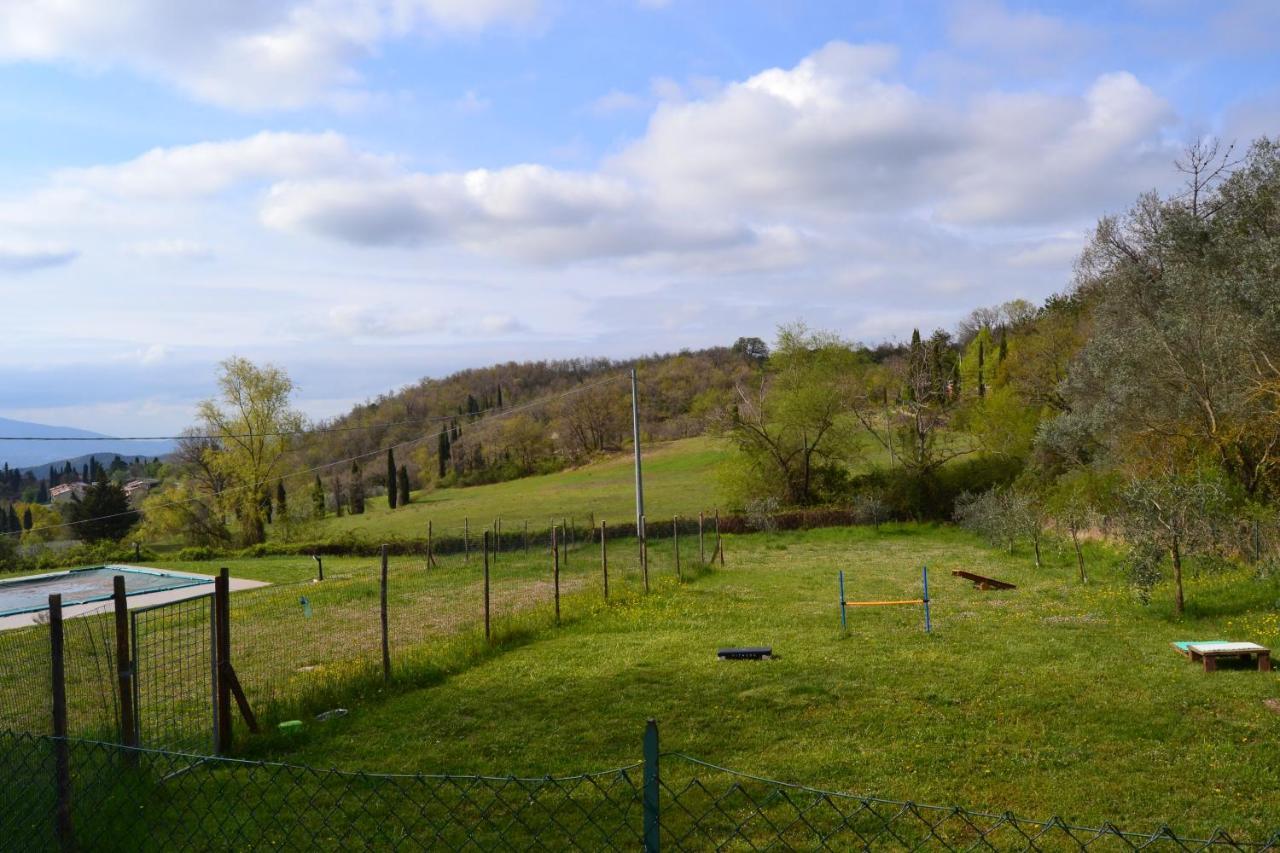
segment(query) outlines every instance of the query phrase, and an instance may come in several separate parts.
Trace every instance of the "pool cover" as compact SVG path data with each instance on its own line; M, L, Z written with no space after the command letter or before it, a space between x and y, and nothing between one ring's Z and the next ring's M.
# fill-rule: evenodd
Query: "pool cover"
M47 609L49 594L62 593L63 607L108 600L113 596L113 577L121 574L125 579L126 594L131 595L176 589L214 583L212 579L125 566L99 566L0 582L0 617L38 611Z

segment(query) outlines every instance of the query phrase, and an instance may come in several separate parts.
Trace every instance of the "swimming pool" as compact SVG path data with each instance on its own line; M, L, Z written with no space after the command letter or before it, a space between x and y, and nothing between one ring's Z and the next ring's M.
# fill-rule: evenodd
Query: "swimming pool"
M212 586L214 579L129 566L105 565L15 579L0 582L0 617L35 612L47 609L49 594L61 593L63 606L70 606L108 600L113 597L113 576L122 575L125 579L126 596L185 588L205 584Z

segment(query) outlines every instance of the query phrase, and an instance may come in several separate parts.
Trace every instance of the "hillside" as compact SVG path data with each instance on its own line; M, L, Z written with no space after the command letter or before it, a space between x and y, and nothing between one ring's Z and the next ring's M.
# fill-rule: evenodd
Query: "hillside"
M384 497L370 497L364 515L326 518L320 525L325 536L353 530L369 537L421 537L429 520L437 533L460 532L466 518L476 531L501 516L510 529L528 519L531 527L544 528L548 518L575 517L580 523L593 513L596 519L627 521L634 517L634 490L632 458L627 452L579 468L490 485L412 492L413 503L391 511ZM730 455L728 449L713 439L699 437L663 443L645 451L643 463L647 515L666 519L675 514L695 516L699 510L713 510L717 500L716 467Z

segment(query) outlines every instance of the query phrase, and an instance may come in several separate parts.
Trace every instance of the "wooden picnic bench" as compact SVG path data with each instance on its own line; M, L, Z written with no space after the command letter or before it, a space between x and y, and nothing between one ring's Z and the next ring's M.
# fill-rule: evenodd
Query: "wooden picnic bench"
M1205 673L1217 670L1217 661L1222 658L1255 660L1258 671L1271 671L1270 650L1258 644L1246 642L1212 642L1214 643L1192 644L1187 646L1187 654L1193 662L1202 662Z

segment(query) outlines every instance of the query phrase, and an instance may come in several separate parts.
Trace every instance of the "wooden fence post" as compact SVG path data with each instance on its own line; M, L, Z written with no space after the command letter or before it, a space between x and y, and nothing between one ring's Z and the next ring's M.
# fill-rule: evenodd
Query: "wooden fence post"
M647 558L647 529L646 518L643 514L640 518L640 523L638 533L640 544L640 557L644 586L646 594L650 591L649 576Z
M559 580L560 572L559 543L556 534L555 528L553 526L552 535L553 571L555 621L556 626L560 626L560 587Z
M56 793L55 828L60 848L69 851L75 849L71 807L72 793L68 736L68 718L66 696L62 594L51 594L48 600L50 648L51 660L52 716L55 759Z
M720 522L720 516L718 507L715 512L715 522L716 546L721 566L724 567L724 561L723 540L721 535Z
M130 629L124 575L116 575L113 579L113 598L115 622L117 679L120 701L120 743L128 748L137 746L137 731L135 717L133 683L134 671L131 656ZM136 753L127 753L127 760L132 764L136 759Z
M678 580L683 582L680 559L679 544L679 515L673 516L673 548L675 555L675 567Z
M433 552L433 522L429 520L428 522L427 541L427 568L429 569L435 566Z
M469 562L469 518L464 516L464 561Z
M566 518L562 518L562 526L563 534L561 538L561 543L564 547L564 558L566 567L569 561L569 551L570 533L569 520Z
M484 608L484 626L486 643L490 641L491 637L490 585L489 545L488 538L488 531L485 531L483 543L483 586Z
M602 570L604 599L607 603L609 597L608 580L607 547L606 522L601 519L600 524L601 562Z
M388 597L388 544L382 544L380 550L381 563L380 586L380 607L382 663L384 682L389 682L391 675L391 662L389 640Z
M229 570L223 566L215 580L215 600L214 605L215 633L216 717L215 721L216 751L220 756L230 754L232 742L231 689L227 671L230 661L229 610Z
M704 533L704 527L705 513L700 510L698 521L699 560L701 565L705 566L706 562L705 554Z
M528 519L523 521L523 536L524 552L527 556L529 552Z

